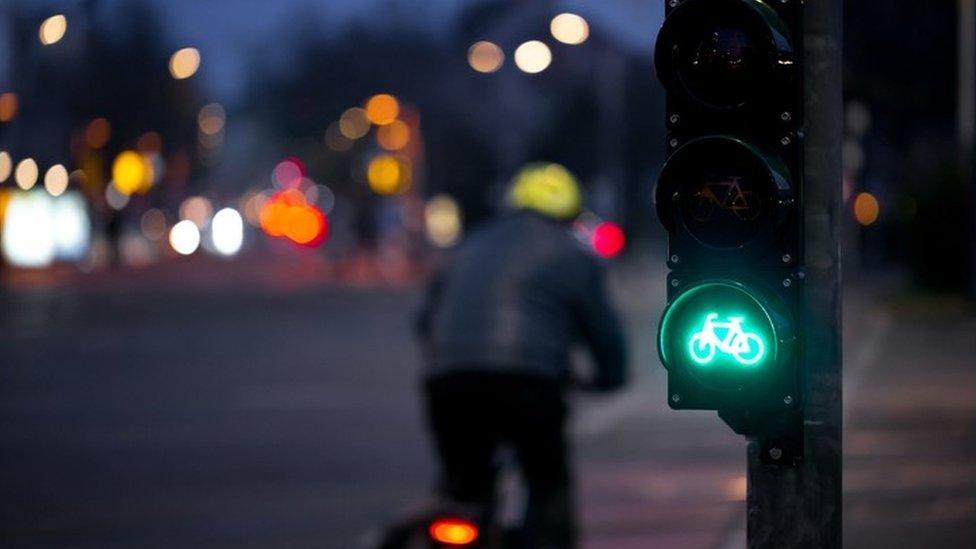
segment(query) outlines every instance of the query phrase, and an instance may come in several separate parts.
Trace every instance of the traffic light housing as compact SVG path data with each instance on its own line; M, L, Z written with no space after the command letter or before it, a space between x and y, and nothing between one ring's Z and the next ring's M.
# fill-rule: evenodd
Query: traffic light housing
M802 405L799 293L802 283L802 175L803 115L801 2L797 0L666 0L666 16L655 47L655 67L667 94L667 155L655 190L656 212L668 232L668 303L658 331L658 350L668 373L668 401L671 408L716 410L736 431L746 435L795 436Z

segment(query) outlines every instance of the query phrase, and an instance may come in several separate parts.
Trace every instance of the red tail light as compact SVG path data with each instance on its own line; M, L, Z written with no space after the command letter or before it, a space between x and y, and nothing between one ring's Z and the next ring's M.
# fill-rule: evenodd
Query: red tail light
M429 528L429 532L432 539L438 542L455 546L465 546L470 544L477 540L479 534L478 529L474 524L466 520L455 518L441 518L433 521Z
M597 254L605 258L611 258L617 256L623 249L625 245L625 234L620 226L611 222L603 222L596 226L592 233L591 242L593 247Z

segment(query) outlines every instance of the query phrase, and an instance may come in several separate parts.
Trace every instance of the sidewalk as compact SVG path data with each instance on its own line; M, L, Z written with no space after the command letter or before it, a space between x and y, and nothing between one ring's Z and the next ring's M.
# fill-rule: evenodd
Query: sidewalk
M580 510L584 549L706 548L722 546L745 513L745 441L724 425L714 412L672 411L666 404L666 374L658 359L656 347L656 327L665 303L664 271L651 266L634 266L630 269L616 271L612 280L616 303L622 308L631 345L631 386L621 395L605 398L584 398L578 403L573 430L576 440Z
M976 316L957 302L942 298L900 298L879 305L848 333L848 370L845 379L845 543L851 547L976 547ZM864 341L859 349L852 344Z

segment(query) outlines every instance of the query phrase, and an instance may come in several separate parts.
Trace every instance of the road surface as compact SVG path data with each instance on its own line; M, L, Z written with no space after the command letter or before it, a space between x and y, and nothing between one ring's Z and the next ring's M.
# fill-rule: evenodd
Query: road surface
M226 284L197 285L189 277L114 285L45 287L10 292L3 298L0 393L0 545L15 547L362 547L379 525L423 502L434 477L433 459L423 427L416 382L419 365L410 332L410 315L420 295L413 289L374 289L315 284L244 283L230 278ZM972 370L976 322L962 312L959 323L936 335L930 327L944 312L929 311L929 323L917 323L913 306L890 307L851 297L847 329L860 344L849 347L846 537L856 547L911 547L940 540L945 547L972 546L976 516L975 378ZM572 427L585 546L593 549L735 547L744 543L745 443L709 412L671 412L665 405L664 376L652 344L665 286L662 271L634 266L616 271L613 285L635 346L634 385L620 396L596 398L577 397ZM935 336L941 346L925 356L925 371L912 357Z

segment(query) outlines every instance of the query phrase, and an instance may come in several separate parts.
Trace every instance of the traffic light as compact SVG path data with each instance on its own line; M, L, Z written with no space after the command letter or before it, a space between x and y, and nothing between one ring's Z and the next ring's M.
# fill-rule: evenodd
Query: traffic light
M802 281L802 131L803 115L801 2L797 0L666 0L666 17L657 39L654 64L667 93L667 154L655 191L656 212L668 232L668 302L658 333L659 354L668 372L668 401L671 408L718 410L721 417L742 435L794 436L801 410L799 329L799 292Z

